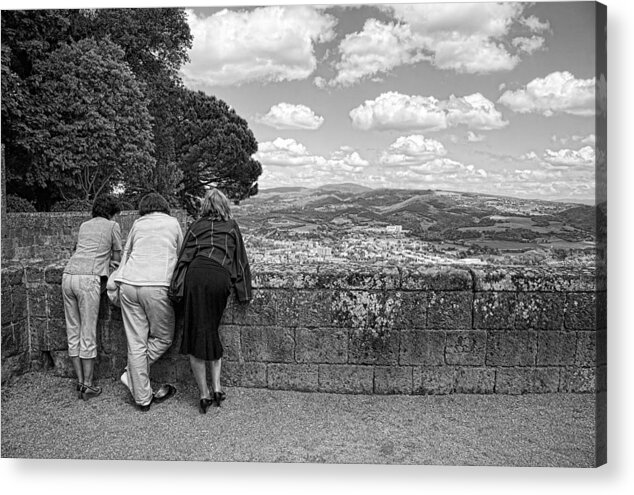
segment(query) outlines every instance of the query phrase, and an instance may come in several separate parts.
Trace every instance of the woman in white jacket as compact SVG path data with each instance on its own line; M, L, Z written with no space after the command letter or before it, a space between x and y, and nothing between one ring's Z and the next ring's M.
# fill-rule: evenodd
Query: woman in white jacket
M164 384L158 392L153 393L149 377L149 367L171 346L174 334L175 322L174 310L167 296L172 274L183 239L182 231L177 219L169 215L169 204L159 193L150 193L142 198L139 204L140 218L135 221L129 233L122 257L123 268L115 280L120 283L120 300L128 350L126 369L120 379L130 390L140 411L148 411L151 404L161 402L174 395L176 390L172 385Z

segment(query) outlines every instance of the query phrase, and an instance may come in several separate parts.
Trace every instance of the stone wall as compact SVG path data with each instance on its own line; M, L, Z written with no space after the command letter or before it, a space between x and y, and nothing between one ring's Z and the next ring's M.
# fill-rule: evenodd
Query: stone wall
M590 272L518 268L514 269L476 269L453 267L435 267L407 270L318 265L301 267L254 266L254 301L248 306L239 305L232 296L220 330L225 347L222 382L230 386L346 393L404 394L593 392L606 389L606 291ZM2 381L29 369L47 369L56 374L73 376L67 352L60 284L64 262L43 262L2 268ZM126 345L120 311L103 298L98 329L99 353L97 375L99 379L116 378L126 364ZM187 359L179 354L180 332L178 328L172 349L153 366L152 375L156 380L192 380Z
M39 212L35 213L11 213L4 215L2 223L2 266L27 260L31 262L45 260L50 262L70 258L74 249L80 224L91 217L90 212L52 212L46 213ZM137 211L124 211L119 214L117 220L121 227L123 240L125 239L130 228L138 216ZM171 213L178 218L185 229L186 213L180 210L176 210Z

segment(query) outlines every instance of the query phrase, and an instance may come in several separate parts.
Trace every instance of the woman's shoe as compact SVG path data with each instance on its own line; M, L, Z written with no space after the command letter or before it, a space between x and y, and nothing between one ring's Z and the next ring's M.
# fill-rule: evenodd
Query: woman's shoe
M77 382L76 385L77 398L82 398L82 393L83 383L79 382Z
M83 400L87 400L91 398L99 396L102 392L102 388L100 387L96 387L83 384L82 387L81 392L81 396Z
M223 392L214 392L213 395L213 403L214 401L216 407L220 407L221 406L221 402L225 400L227 395Z
M202 414L206 414L208 409L212 404L213 403L213 399L209 398L202 398L201 400L200 398L199 408L199 412Z

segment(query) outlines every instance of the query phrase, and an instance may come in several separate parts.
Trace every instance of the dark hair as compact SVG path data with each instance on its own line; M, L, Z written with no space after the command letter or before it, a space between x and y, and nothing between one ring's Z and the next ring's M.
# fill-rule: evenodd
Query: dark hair
M170 208L168 203L166 199L159 193L154 192L146 195L140 200L139 205L139 215L143 216L147 214L155 212L159 212L164 213L170 215Z
M115 215L121 211L121 207L119 201L111 195L102 195L97 197L93 203L92 210L92 217L102 217L107 219L111 219Z

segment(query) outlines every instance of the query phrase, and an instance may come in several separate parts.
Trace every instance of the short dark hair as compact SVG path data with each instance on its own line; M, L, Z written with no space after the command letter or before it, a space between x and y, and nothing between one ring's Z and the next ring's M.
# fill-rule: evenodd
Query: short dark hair
M170 215L170 208L168 203L166 199L159 193L154 192L146 195L140 200L139 205L139 215L143 216L147 214L155 212L159 212L164 213Z
M92 217L102 217L107 219L111 219L115 215L121 211L121 206L119 201L114 197L108 194L99 196L94 200L92 208Z

